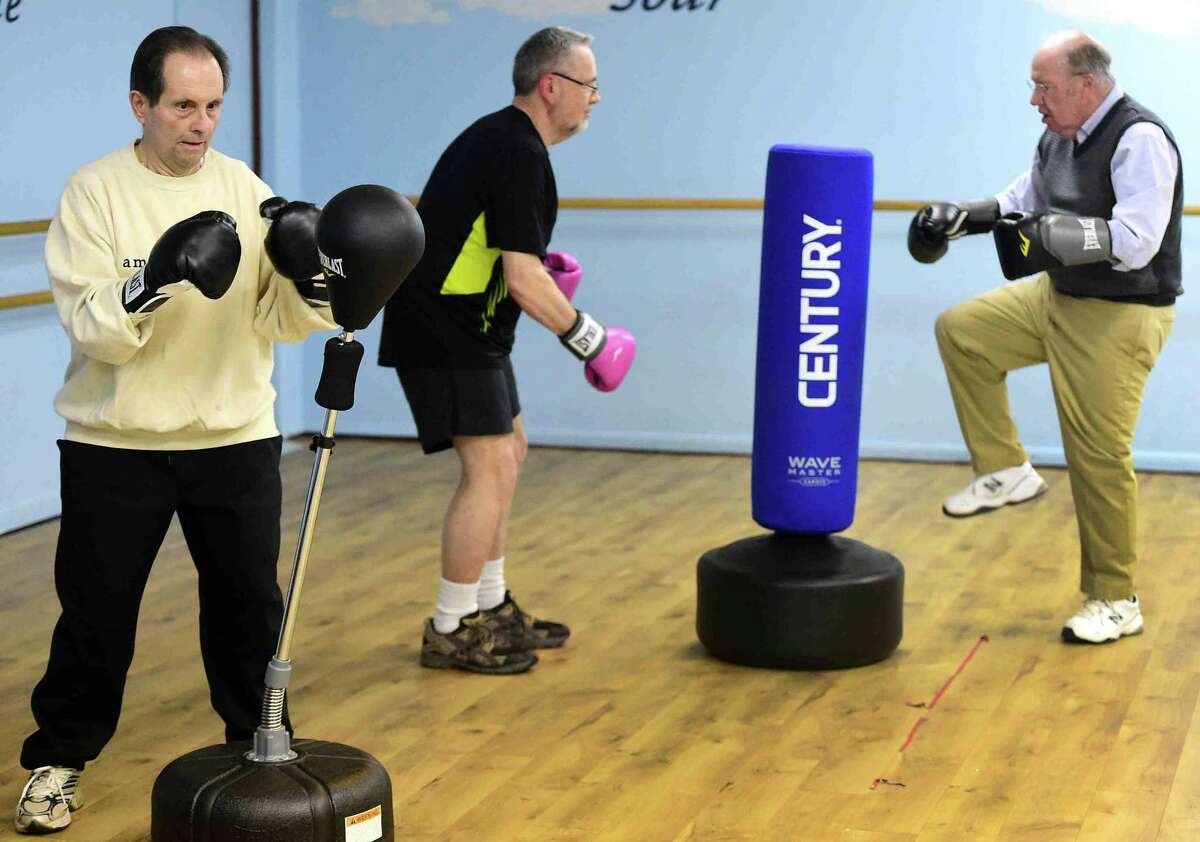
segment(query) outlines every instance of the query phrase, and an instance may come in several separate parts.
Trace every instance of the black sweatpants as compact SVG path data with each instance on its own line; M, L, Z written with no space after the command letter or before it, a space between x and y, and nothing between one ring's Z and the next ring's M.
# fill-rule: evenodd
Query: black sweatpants
M80 768L95 758L116 731L127 673L132 660L139 607L151 568L173 516L177 514L199 578L200 645L214 709L224 721L227 740L251 739L260 719L265 668L274 651L282 615L282 596L276 581L281 509L280 437L230 446L189 451L150 451L109 448L68 441L59 441L63 509L55 565L55 584L61 606L45 675L33 691L31 707L39 730L25 740L20 763L29 770L47 764Z

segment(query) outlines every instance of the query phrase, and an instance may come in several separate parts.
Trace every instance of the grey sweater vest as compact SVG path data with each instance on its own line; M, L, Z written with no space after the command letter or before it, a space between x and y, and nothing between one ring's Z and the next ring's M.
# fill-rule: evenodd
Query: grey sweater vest
M1160 118L1129 97L1125 96L1118 100L1087 139L1079 146L1047 130L1038 143L1039 169L1044 181L1050 211L1079 216L1110 219L1116 200L1111 179L1111 162L1122 134L1135 123L1149 122L1160 126L1177 154L1178 147L1172 134ZM1183 204L1183 170L1180 156L1170 219L1159 250L1144 268L1119 273L1106 262L1051 269L1049 273L1057 290L1066 294L1162 305L1170 304L1182 293L1181 276L1180 235Z

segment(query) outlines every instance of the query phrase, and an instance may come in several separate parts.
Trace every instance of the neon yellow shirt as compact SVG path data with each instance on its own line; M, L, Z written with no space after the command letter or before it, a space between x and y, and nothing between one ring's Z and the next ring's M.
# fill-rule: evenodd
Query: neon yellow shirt
M67 420L66 439L109 447L162 450L210 448L277 436L274 418L273 342L301 342L311 331L336 329L329 308L313 309L297 292L292 282L276 273L263 248L267 222L259 217L258 204L274 194L245 164L210 148L199 171L186 177L162 176L147 169L137 160L132 143L80 169L69 180L47 235L45 253L53 299L73 350L63 386L55 398L55 410ZM150 314L129 316L120 300L124 282L141 267L160 236L173 224L205 210L223 210L236 220L242 251L238 272L226 295L211 301L194 289L175 296Z

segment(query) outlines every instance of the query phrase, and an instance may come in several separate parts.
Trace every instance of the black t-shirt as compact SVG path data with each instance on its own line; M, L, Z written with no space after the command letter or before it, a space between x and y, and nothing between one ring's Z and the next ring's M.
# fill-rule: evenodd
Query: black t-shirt
M511 351L520 309L507 290L501 258L501 250L545 256L557 213L557 191L547 149L528 116L513 105L477 120L454 140L439 159L421 195L417 209L424 225L426 242L424 256L385 308L378 364L400 368L497 368Z

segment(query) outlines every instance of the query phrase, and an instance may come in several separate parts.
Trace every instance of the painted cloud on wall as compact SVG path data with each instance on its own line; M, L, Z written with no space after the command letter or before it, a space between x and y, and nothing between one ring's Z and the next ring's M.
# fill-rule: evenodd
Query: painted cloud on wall
M542 19L565 14L595 14L607 11L612 0L352 0L338 3L331 10L331 16L337 18L355 18L377 27L422 23L445 24L451 21L450 11L456 8L466 11L492 9L508 15L527 18Z
M433 23L440 24L449 23L451 17L444 11L435 7L435 0L354 0L335 5L331 10L331 16L337 18L356 18L374 26L387 27L399 24Z
M474 10L482 8L493 8L503 13L515 16L533 18L542 18L566 14L593 14L607 12L613 0L458 0L460 6L468 10Z
M1158 35L1182 37L1193 33L1200 22L1200 5L1194 0L1139 0L1135 3L1128 0L1029 0L1038 4L1048 12L1077 20L1119 24L1128 24Z

